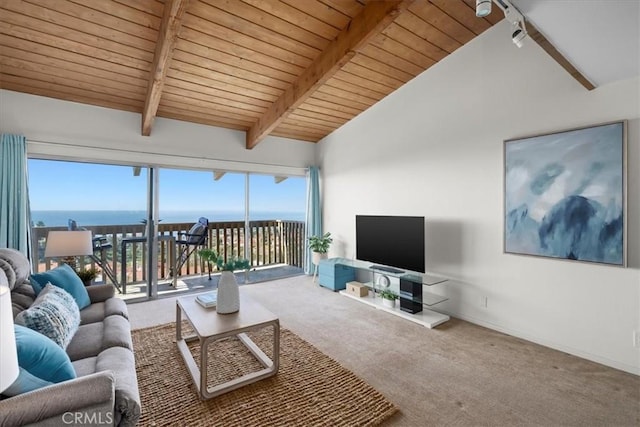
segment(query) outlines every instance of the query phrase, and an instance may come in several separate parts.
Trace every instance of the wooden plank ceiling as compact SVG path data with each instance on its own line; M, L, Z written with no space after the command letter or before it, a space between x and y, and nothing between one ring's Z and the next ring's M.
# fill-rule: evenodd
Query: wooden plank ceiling
M327 135L453 52L503 18L497 7L488 18L476 18L474 0L399 0L389 1L337 0L165 0L74 0L0 0L0 88L140 113L142 134L150 134L155 116L247 131L247 148L252 148L268 134L315 142Z

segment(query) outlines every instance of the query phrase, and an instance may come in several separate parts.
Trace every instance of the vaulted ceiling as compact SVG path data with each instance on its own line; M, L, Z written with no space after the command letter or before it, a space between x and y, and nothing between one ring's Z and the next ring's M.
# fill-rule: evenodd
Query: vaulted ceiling
M487 18L475 17L475 0L164 0L0 0L0 88L140 113L142 135L151 135L155 116L247 131L247 148L252 148L268 135L316 142L503 19L503 14L496 6Z

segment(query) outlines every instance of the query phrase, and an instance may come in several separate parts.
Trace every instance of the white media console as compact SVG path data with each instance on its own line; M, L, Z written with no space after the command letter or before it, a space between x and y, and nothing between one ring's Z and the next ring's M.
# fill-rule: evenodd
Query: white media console
M449 298L434 293L430 290L433 286L445 283L448 279L434 275L396 269L377 265L364 261L341 258L334 258L326 261L335 266L349 267L357 271L365 271L371 274L371 281L363 283L370 289L369 296L360 297L348 293L344 290L340 290L340 294L389 313L430 328L437 326L449 320L449 316L426 308L445 301ZM381 289L376 284L376 280L380 275L398 279L398 289L392 288L400 297L400 301L392 308L383 305L382 298L375 293ZM381 266L384 270L375 268ZM335 282L332 287L335 291Z

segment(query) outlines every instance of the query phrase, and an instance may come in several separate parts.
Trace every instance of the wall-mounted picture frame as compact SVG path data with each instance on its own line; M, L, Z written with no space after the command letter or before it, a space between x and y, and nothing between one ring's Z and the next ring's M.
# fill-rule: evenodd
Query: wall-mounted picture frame
M627 121L609 123L504 141L504 253L528 255L627 267L626 165Z

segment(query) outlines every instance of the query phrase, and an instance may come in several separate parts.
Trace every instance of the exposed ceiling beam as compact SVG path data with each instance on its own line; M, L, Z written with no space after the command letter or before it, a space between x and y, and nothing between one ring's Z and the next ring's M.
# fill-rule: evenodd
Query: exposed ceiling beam
M152 66L149 78L148 86L144 108L142 114L142 135L149 136L151 132L151 128L158 109L166 75L177 37L181 27L184 14L190 0L166 0L161 24L159 32Z
M294 110L305 101L315 90L329 79L347 63L355 55L356 51L365 45L374 37L385 29L401 13L415 0L388 0L386 1L370 1L363 9L338 35L312 63L284 92L253 125L247 132L246 139L246 148L251 149L255 146L284 120Z
M553 45L530 21L526 21L527 32L532 39L544 50L562 67L572 76L587 89L591 90L595 89L595 86L571 64L569 60L564 57Z

